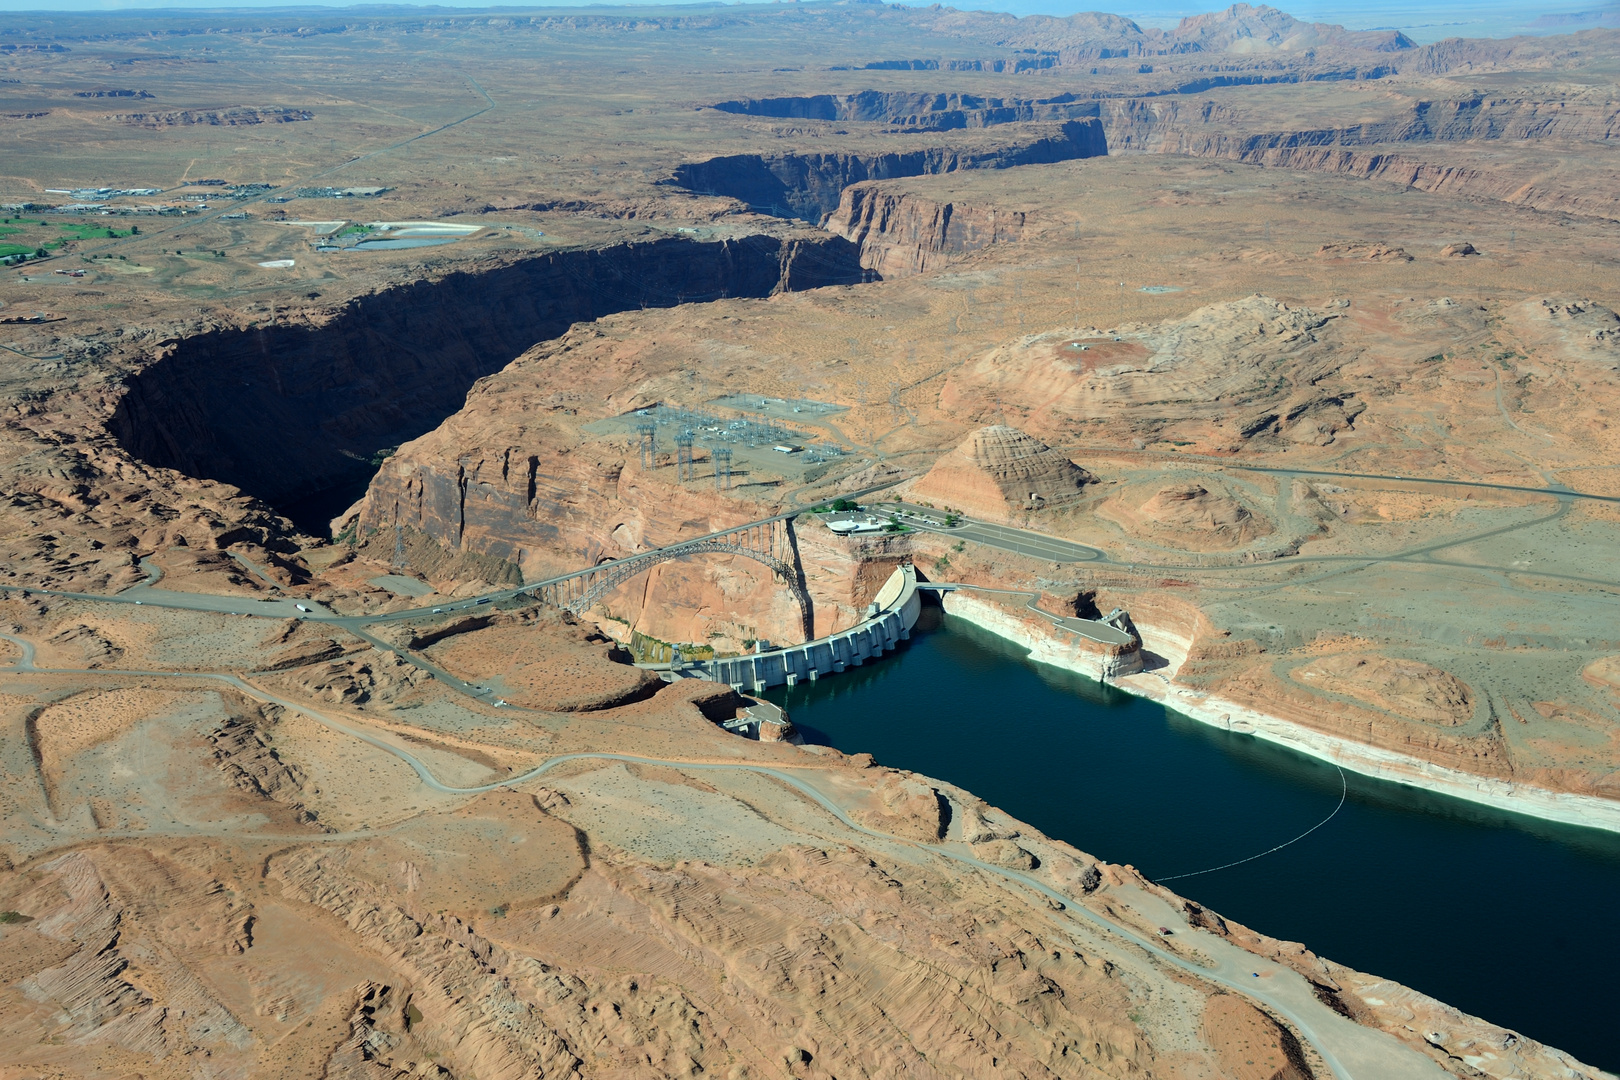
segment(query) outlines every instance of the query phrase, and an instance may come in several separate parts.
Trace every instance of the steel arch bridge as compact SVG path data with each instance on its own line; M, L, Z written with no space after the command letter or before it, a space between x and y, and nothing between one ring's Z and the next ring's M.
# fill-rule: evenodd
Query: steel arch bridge
M724 554L741 556L768 566L791 593L799 607L806 641L813 637L812 605L805 586L795 538L791 528L791 514L751 523L598 565L522 589L545 602L580 614L618 586L661 563L704 554Z

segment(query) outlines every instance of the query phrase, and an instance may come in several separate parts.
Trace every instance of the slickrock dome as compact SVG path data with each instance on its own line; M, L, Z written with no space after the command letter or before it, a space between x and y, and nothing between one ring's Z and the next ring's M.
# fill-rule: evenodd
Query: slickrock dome
M1199 483L1187 482L1164 487L1137 509L1142 519L1166 529L1187 532L1220 534L1235 543L1248 540L1271 531L1267 524L1256 519L1249 509L1229 495L1211 492Z
M1024 432L1003 424L976 429L956 448L941 458L913 489L913 497L962 510L972 515L992 519L1007 520L1027 510L1060 509L1077 501L1084 485L1097 479L1058 452Z

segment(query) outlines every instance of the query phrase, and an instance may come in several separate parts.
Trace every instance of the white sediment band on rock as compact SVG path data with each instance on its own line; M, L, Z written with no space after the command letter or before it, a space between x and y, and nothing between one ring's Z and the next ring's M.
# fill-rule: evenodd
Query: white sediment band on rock
M1175 684L1158 671L1119 676L1104 671L1108 656L1079 650L1054 627L1043 626L969 594L958 592L944 596L946 612L1030 649L1030 659L1084 675L1161 704L1189 718L1222 729L1252 735L1367 776L1550 821L1620 832L1620 802L1587 795L1557 792L1468 773L1408 755L1355 742ZM1184 657L1191 642L1138 625L1148 650L1168 658Z
M1082 674L1097 681L1114 681L1139 669L1140 657L1137 651L1081 639L1072 633L1060 632L1056 623L1040 623L967 592L953 591L941 596L946 611L1027 647L1032 659ZM1033 630L1033 625L1042 627L1041 631Z

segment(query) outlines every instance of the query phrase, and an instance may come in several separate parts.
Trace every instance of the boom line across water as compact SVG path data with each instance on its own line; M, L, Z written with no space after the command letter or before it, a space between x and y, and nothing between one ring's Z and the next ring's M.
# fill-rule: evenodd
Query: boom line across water
M1329 815L1296 837L1257 854L1219 866L1198 871L1153 878L1159 882L1177 880L1207 874L1245 864L1259 859L1281 850L1305 838L1330 822L1342 809L1347 799L1347 780L1343 768L1336 764L1341 780L1341 799Z

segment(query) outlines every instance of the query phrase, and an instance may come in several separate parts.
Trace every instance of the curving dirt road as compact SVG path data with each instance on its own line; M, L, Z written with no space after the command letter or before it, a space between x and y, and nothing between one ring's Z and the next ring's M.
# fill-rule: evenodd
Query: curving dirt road
M1207 965L1184 958L1089 907L1082 901L1024 873L981 861L951 845L911 841L860 825L813 780L827 770L666 758L593 751L559 754L524 772L496 782L463 787L442 783L421 759L387 739L326 716L304 704L270 693L229 672L183 672L128 669L70 669L37 667L34 644L19 636L0 632L0 638L16 644L22 652L17 663L0 668L0 673L193 679L222 682L252 699L293 710L332 730L392 755L409 765L423 785L442 794L467 795L520 786L572 761L606 760L698 771L742 771L768 776L795 789L815 803L844 828L880 843L906 846L1002 880L1045 901L1055 921L1078 920L1149 963L1164 965L1250 997L1289 1021L1340 1080L1379 1080L1409 1077L1419 1080L1440 1080L1448 1075L1438 1066L1385 1033L1353 1023L1318 1000L1308 981L1291 969L1256 957L1216 936L1189 926L1177 911L1145 893L1132 897L1133 903L1161 906L1151 914L1184 938L1197 940L1198 951L1211 959ZM325 844L341 839L341 835L321 834L290 839Z

